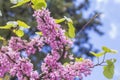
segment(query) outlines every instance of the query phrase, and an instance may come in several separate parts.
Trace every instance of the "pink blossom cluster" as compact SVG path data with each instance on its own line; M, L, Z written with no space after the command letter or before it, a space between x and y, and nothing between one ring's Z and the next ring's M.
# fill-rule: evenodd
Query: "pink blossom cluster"
M18 78L18 80L24 80L25 77L27 77L31 80L37 80L39 77L38 72L34 71L33 69L33 65L30 61L29 59L23 58L20 57L20 53L13 50L12 49L12 48L5 46L6 47L3 46L0 51L0 77L3 77L6 73L10 73L11 76L17 76Z
M85 76L90 75L91 71L91 68L93 68L93 62L91 60L87 59L84 60L80 62L72 62L69 64L63 65L59 62L56 62L56 58L50 55L47 55L47 56L44 62L41 67L42 68L42 72L46 74L43 78L42 76L43 80L63 80L61 79L66 80L74 80L75 76L79 76L80 80L81 79L84 77L82 76L84 73Z
M11 67L12 69L13 64L14 64L12 60L14 59L15 60L19 59L19 53L14 52L16 51L11 51L13 50L8 47L2 47L0 51L0 77L3 77L6 72L10 71Z
M78 76L82 79L84 74L85 76L90 75L91 71L91 68L93 68L93 62L90 60L86 59L80 62L75 62L74 59L67 64L68 65L63 65L63 64L60 59L64 59L66 55L69 55L67 49L66 51L66 47L71 47L72 41L68 38L65 36L65 32L61 27L60 25L55 23L54 19L51 16L50 18L50 14L49 10L45 9L43 9L35 11L34 16L35 17L38 24L37 29L42 32L43 35L42 36L31 39L29 41L25 40L20 39L22 38L15 37L11 37L11 38L8 43L8 46L2 46L0 50L0 77L2 77L7 73L8 73L12 76L17 76L18 80L26 80L26 78L29 80L74 80L75 77ZM47 55L44 59L43 64L42 62L41 69L42 73L40 75L35 69L34 71L34 66L31 62L29 58L24 58L20 55L22 50L24 50L28 55L35 54L37 50L41 50L45 42L47 44L51 47L51 52L47 54Z
M33 65L29 60L25 59L19 59L16 63L18 64L14 64L13 67L12 69L11 67L10 73L13 77L14 76L16 75L18 78L18 80L22 80L27 77L27 78L31 80L35 80L39 78L39 75L37 71L33 71Z
M74 80L75 76L79 76L81 80L82 78L82 74L84 74L86 76L90 74L91 70L92 67L93 69L93 65L92 61L88 60L84 60L83 62L71 62L74 64L70 64L66 66L65 66L58 60L62 57L60 56L64 54L64 56L62 56L63 58L66 54L66 49L64 52L64 47L69 46L71 46L71 40L67 38L64 34L65 34L60 25L55 23L54 19L51 17L50 16L50 12L48 10L44 9L36 11L35 11L34 15L36 19L38 24L37 28L43 33L43 37L45 38L45 42L50 45L52 49L51 54L48 54L44 60L44 64L43 62L41 68L43 73L46 74L42 77L43 79L44 80L63 80L61 79L66 80Z
M29 55L28 56L35 53L36 52L36 48L34 47L37 47L39 51L40 50L41 50L42 45L43 47L43 38L37 37L32 39L28 42L27 40L22 40L21 38L17 37L11 37L11 39L9 41L9 47L16 51L21 51L22 50L27 51L25 52Z
M36 11L35 12L33 16L35 16L36 20L38 24L37 29L38 27L38 31L39 29L43 34L44 39L45 37L45 42L51 46L52 50L58 50L63 49L64 46L69 45L71 44L69 43L72 43L70 39L68 39L65 35L65 30L62 29L60 25L55 23L55 21L51 16L50 18L50 13L47 9L44 9Z

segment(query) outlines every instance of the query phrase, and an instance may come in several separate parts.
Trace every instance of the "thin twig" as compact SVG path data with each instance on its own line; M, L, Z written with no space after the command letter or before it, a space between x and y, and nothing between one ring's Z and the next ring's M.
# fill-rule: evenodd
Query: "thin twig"
M102 62L106 61L105 60L106 53L105 55L104 53L103 60Z
M94 67L97 66L104 66L101 64L106 63L105 60L105 55L104 53L103 59L101 63L98 62L98 63L94 65Z
M99 56L97 59L99 65Z
M47 73L42 73L39 75L39 79L40 79Z
M57 62L62 61L60 60L64 57L66 48L65 47L64 45L63 51L60 57L57 61Z
M97 14L93 16L82 28L79 32L83 31L95 18L101 14Z
M12 62L17 64L7 53L6 55Z

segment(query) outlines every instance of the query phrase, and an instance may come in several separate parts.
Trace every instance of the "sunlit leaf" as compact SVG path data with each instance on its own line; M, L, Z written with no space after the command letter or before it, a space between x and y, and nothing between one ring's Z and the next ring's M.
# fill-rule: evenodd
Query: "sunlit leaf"
M105 46L102 47L102 48L105 52L110 53L117 53L117 51L109 48Z
M23 37L24 36L24 32L21 30L13 30L14 33L19 37Z
M112 59L106 60L107 64L110 64L108 65L115 63L116 61L116 59L114 58Z
M30 2L30 0L23 0L19 2L15 5L10 8L13 8L18 7L24 5L26 3Z
M17 21L19 26L25 28L30 28L30 26L28 26L25 22L18 20Z
M112 48L110 53L115 53L113 54L117 53L117 50L114 50Z
M7 25L11 25L13 27L17 27L18 26L18 22L14 21L9 21L8 20Z
M66 23L68 24L69 30L68 28L68 33L70 38L74 38L75 36L75 28L71 22Z
M37 1L33 0L32 2L33 2L32 8L36 10L39 9L46 8L47 6L47 2L46 4L45 0L35 0Z
M4 37L0 36L0 40L5 40Z
M18 23L15 21L8 21L5 26L0 26L0 29L11 29L13 27L17 27Z
M63 64L65 66L69 64L70 63L66 62Z
M72 19L68 18L65 16L64 15L64 19L68 22L73 24L73 23Z
M60 23L66 20L64 19L66 18L63 18L59 19L55 19L56 24L57 23Z
M3 41L3 45L6 45L7 43L6 39L4 37L0 36L0 40Z
M31 1L33 5L38 3L45 0L31 0Z
M111 79L113 78L114 70L113 71L114 67L113 65L109 66L104 66L104 72L103 73L106 78Z
M69 17L68 19L65 15L64 18L67 22L68 26L68 32L64 34L67 36L71 38L74 38L75 36L75 27L73 26L73 22Z
M115 60L110 59L110 60L105 61L107 62L107 65L103 67L104 71L103 72L104 76L109 79L112 79L114 74L114 63L117 61Z
M105 53L106 52L95 53L93 52L89 52L96 57L100 57L104 55Z
M67 31L65 32L65 36L69 37L69 35Z
M4 26L0 26L0 29L11 29L12 26L10 25L6 25Z
M103 46L102 49L106 52L110 52L111 50L105 46Z
M43 35L42 32L34 32L39 35Z
M81 58L75 58L75 61L77 62L81 62L85 59Z

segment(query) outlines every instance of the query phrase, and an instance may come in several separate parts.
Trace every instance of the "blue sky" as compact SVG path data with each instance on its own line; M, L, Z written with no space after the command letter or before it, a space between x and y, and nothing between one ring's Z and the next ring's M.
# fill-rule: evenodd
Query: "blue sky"
M94 48L95 47L99 49L101 49L101 47L105 45L106 46L110 48L115 49L119 52L118 53L114 55L107 55L108 57L107 56L108 60L110 58L116 58L117 60L117 62L115 64L115 74L112 80L120 80L120 52L119 54L120 50L120 41L119 43L120 39L120 9L119 11L120 7L120 0L91 0L91 6L89 10L85 13L85 16L91 13L93 13L94 10L98 10L98 11L102 12L101 18L101 22L104 24L101 26L104 26L99 28L104 32L106 33L102 36L97 35L94 31L89 31L90 38L91 36L90 42L94 44ZM102 68L103 67L96 67L95 69L94 67L92 74L89 76L83 79L86 80L108 80L108 79L104 77L102 71L103 73ZM83 0L78 0L79 2ZM96 60L93 61L96 62Z

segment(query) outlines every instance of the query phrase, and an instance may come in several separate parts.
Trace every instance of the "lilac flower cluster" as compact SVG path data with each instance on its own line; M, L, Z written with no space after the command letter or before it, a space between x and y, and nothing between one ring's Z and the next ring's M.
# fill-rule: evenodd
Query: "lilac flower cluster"
M43 34L44 39L45 37L45 42L51 46L52 50L56 50L56 51L60 49L63 49L64 46L69 45L70 45L71 42L72 44L71 40L64 36L66 35L64 35L65 33L64 29L63 31L60 25L55 23L54 19L51 17L50 16L50 12L48 10L44 9L36 11L35 12L33 16L35 16L36 20L38 24L37 29L38 27L38 31L39 29Z
M38 72L34 71L33 70L33 65L30 61L29 59L22 58L20 57L20 53L12 50L12 48L5 46L7 47L2 47L0 51L0 77L3 77L6 73L10 73L11 76L17 76L18 78L18 80L24 80L25 77L27 77L31 80L37 80L39 77Z
M43 38L37 37L34 38L29 41L29 42L25 40L20 39L22 38L16 37L12 37L9 41L9 48L10 46L13 50L18 51L22 50L27 51L25 52L29 55L28 56L32 54L35 54L36 50L35 46L36 47L40 50L41 50L41 48L43 45Z
M83 62L71 62L73 63L66 66L65 66L58 60L62 57L60 56L64 54L64 56L62 56L63 58L66 54L66 49L64 52L64 47L69 46L71 46L71 40L67 38L64 34L65 34L60 25L55 23L54 19L51 17L50 16L50 12L48 10L44 9L41 10L35 11L34 15L38 24L37 28L43 33L43 37L44 37L46 43L50 45L52 49L51 54L49 54L45 57L44 62L41 67L42 71L45 75L41 78L44 80L74 80L75 76L79 76L81 80L82 78L82 74L84 74L86 76L90 74L91 70L92 67L93 69L93 65L92 61L88 60L84 60Z
M0 51L0 77L3 77L6 72L10 71L11 67L12 69L13 61L12 62L13 58L15 60L19 59L19 53L17 53L11 50L11 48L7 47L2 47Z
M47 56L44 63L42 64L41 69L42 67L42 72L46 74L44 77L41 77L45 80L74 80L75 76L79 76L80 80L81 79L84 77L82 76L84 73L85 76L90 75L91 71L91 68L93 68L93 62L92 61L87 59L80 62L71 62L71 63L66 65L62 65L60 62L56 62L56 58L50 55L47 55Z
M25 59L21 59L15 63L18 63L14 65L13 64L13 68L11 68L10 73L13 77L14 76L16 75L18 78L18 80L22 80L26 77L31 80L36 80L40 77L39 76L38 72L34 71L33 70L33 65L29 60Z
M37 28L42 32L43 36L34 38L29 41L25 40L20 39L22 38L15 37L11 37L11 38L9 41L8 46L2 46L2 48L0 50L0 77L2 77L7 73L8 73L12 76L17 76L18 80L57 80L74 80L75 77L78 76L82 79L84 74L85 76L90 75L91 71L91 68L93 68L93 62L90 60L86 59L80 62L74 62L74 58L70 55L69 56L67 49L66 51L66 47L71 47L72 43L72 41L68 38L65 36L65 32L61 27L60 25L55 23L54 19L51 17L50 16L50 12L46 9L43 8L43 9L35 11L34 16L35 17L38 24ZM40 74L35 70L33 70L33 66L34 67L29 58L23 58L20 56L20 52L23 51L25 51L28 55L35 54L38 49L40 51L44 44L44 43L49 45L51 48L51 50L49 54L45 57L43 62L41 66L41 69L42 73ZM68 55L72 61L66 65L64 65L61 63L61 59L66 58Z
M74 80L75 76L79 76L80 79L84 78L83 77L83 73L85 76L90 75L91 71L91 67L92 69L93 67L94 66L92 61L88 59L86 59L80 62L76 62L68 64L64 66L64 68L65 66L64 71L61 72L61 74L65 80Z
M24 46L26 41L24 41L20 38L16 37L11 37L11 39L9 41L9 48L10 46L13 50L18 51L25 48L25 46Z

